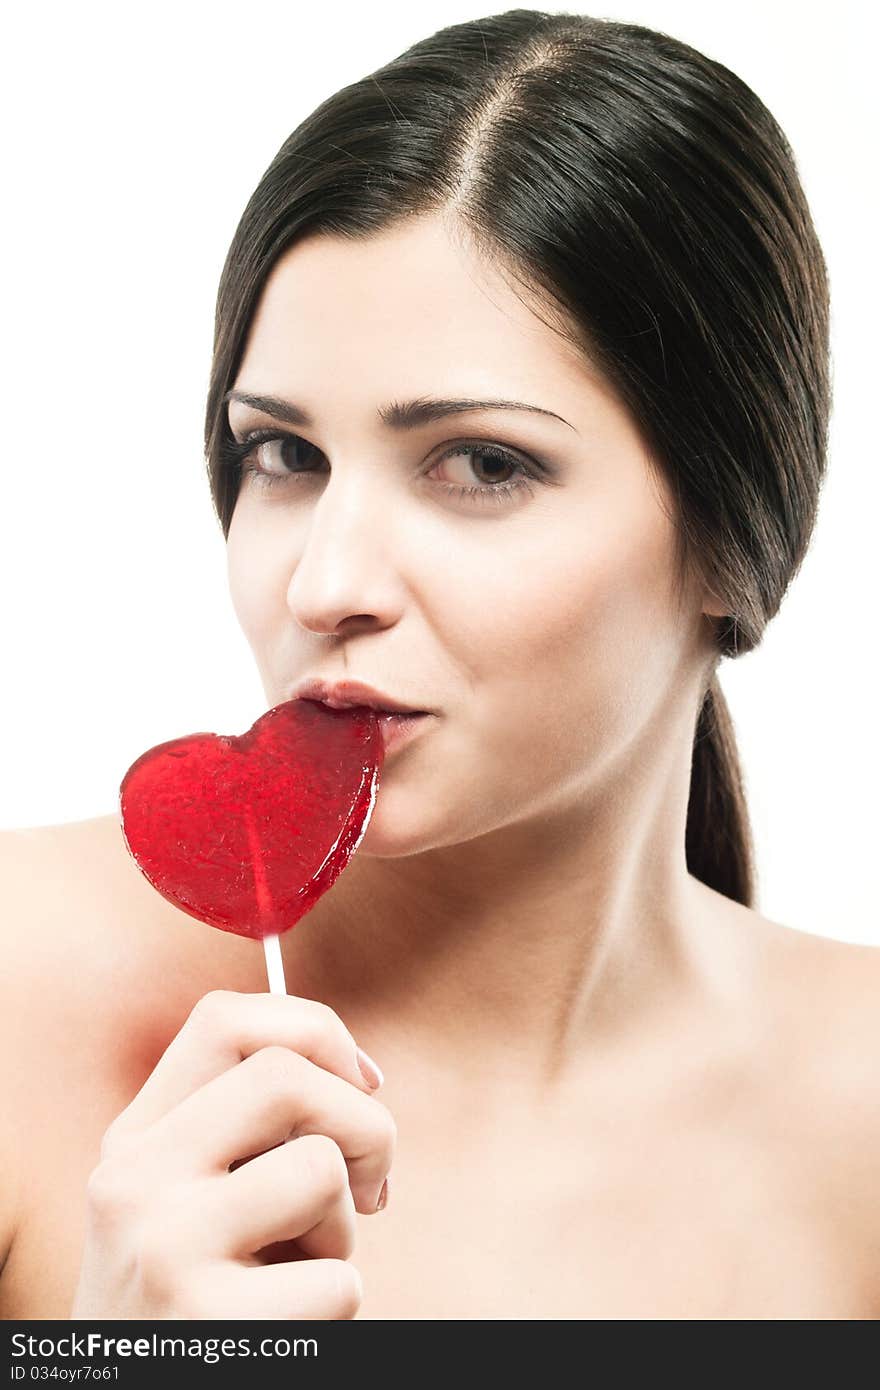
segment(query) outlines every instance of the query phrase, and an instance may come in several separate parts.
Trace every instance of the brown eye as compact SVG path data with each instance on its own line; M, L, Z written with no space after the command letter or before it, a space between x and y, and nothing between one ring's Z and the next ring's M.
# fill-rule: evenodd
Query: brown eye
M315 473L314 464L325 459L322 451L296 434L265 430L250 433L241 442L225 440L222 446L223 461L240 472L242 480L247 477L259 488L271 488L287 483L295 487L301 479ZM477 442L464 442L447 451L434 467L459 457L474 460L470 466L477 476L485 475L485 481L475 486L462 486L440 480L439 485L446 494L478 502L491 501L502 503L517 493L532 494L535 481L553 481L546 467L536 462L528 465L506 449Z
M481 481L489 485L508 482L510 477L524 471L522 465L511 455L487 446L469 445L465 444L451 451L444 456L441 462L457 458L469 460L468 466L478 477ZM480 478L480 474L488 475Z
M265 475L284 476L308 470L321 455L321 451L307 441L296 435L278 435L261 440L252 450L252 454L258 466L257 471ZM244 456L243 463L251 458L251 453Z
M223 465L237 470L242 480L247 477L262 486L285 482L312 471L311 466L315 459L323 457L321 451L298 435L267 430L250 432L242 441L225 439L220 447Z

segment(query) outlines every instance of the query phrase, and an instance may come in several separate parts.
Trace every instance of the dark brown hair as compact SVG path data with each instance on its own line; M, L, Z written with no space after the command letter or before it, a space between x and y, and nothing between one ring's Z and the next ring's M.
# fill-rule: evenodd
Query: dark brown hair
M516 9L442 29L327 99L290 134L262 176L236 228L220 280L205 427L206 455L215 510L226 537L241 475L223 464L229 429L223 395L233 385L261 289L279 255L307 233L365 238L408 216L441 212L551 307L625 402L676 498L681 576L694 567L730 616L714 621L716 650L695 729L686 833L687 869L711 887L751 907L755 898L754 854L734 731L716 671L720 659L746 653L758 644L805 555L814 525L825 464L831 397L827 271L791 150L777 122L752 90L729 69L675 38L642 26L572 14Z

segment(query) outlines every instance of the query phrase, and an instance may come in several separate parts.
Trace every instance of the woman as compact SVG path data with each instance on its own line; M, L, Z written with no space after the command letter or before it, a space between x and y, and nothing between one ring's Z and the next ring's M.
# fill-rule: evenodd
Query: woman
M285 142L244 210L221 279L205 432L212 496L227 543L232 600L273 706L318 681L329 700L361 683L422 716L387 753L367 835L343 875L283 944L289 999L269 995L254 943L197 924L155 894L126 855L116 816L4 837L10 923L4 995L4 1137L2 1313L9 1318L867 1318L878 1313L876 1068L878 953L771 922L756 910L747 810L717 665L758 645L809 545L823 473L830 401L827 273L789 146L771 114L734 74L679 41L636 25L515 9L443 30L324 102Z

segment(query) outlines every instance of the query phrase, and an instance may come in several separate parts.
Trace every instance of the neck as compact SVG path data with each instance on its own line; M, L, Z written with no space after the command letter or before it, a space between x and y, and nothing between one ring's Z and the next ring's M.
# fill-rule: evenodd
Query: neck
M378 1061L391 1034L408 1045L501 1083L514 1067L526 1067L542 1085L560 1078L583 1061L644 1034L660 1014L670 1017L711 988L725 936L713 923L726 901L687 872L684 845L694 723L684 719L675 737L659 739L650 728L601 784L568 792L568 802L463 843L389 859L356 853L336 884L283 942L288 991L330 1004L366 1049L375 1037Z

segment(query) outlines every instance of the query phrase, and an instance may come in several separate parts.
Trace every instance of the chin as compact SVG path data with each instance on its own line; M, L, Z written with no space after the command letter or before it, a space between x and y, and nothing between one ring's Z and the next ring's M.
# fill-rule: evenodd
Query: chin
M411 807L403 793L397 799L386 781L384 790L380 788L372 815L354 856L364 858L398 858L412 855L437 847L437 837L430 827L422 823L420 812L424 810L424 800L416 807Z
M355 857L366 858L391 858L404 856L418 852L425 846L414 833L411 820L401 818L396 821L377 807L374 811L368 826L358 846Z

